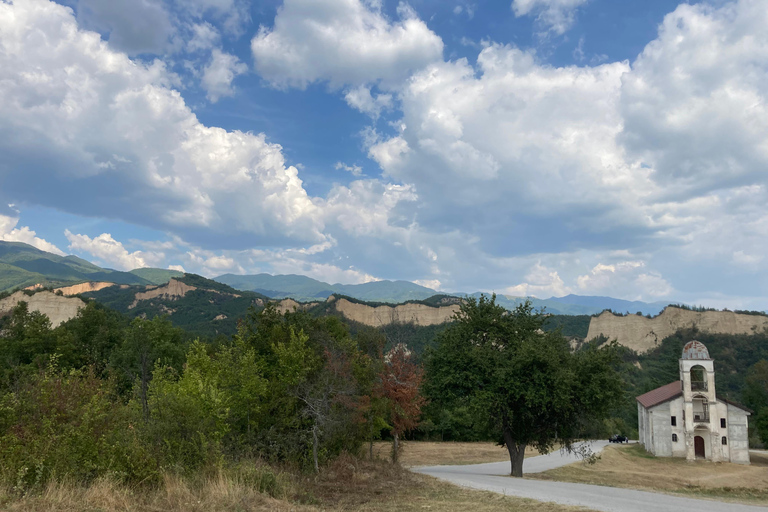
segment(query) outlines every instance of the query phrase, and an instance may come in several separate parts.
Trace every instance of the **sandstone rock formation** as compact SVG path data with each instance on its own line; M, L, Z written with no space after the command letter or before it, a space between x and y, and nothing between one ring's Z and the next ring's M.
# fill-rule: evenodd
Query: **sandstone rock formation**
M1 300L0 301L0 315L8 314L19 302L27 302L30 311L36 311L46 315L50 320L52 327L56 327L63 323L77 316L80 309L85 307L86 303L78 298L59 295L49 291L42 291L30 296L21 291L19 291Z
M309 308L318 304L317 302L305 303L300 303L292 299L288 298L280 301L276 304L276 309L278 313L283 314L287 312L293 312L298 311L305 310Z
M403 304L395 306L383 305L375 307L352 302L340 297L335 303L335 308L346 318L373 327L379 327L396 323L412 323L419 326L437 325L451 321L454 314L459 311L459 305L457 304L447 306L435 307L415 303Z
M127 309L133 309L138 305L139 301L152 299L155 298L160 298L168 300L175 300L186 295L189 291L193 291L197 289L196 287L188 285L175 279L170 279L168 283L162 286L149 288L144 292L140 292L136 293L133 303Z
M611 340L616 339L620 344L640 353L653 349L660 344L663 339L675 333L678 329L696 327L703 331L720 334L748 334L761 332L768 327L768 316L740 314L727 311L713 311L697 312L675 307L667 307L661 314L651 319L636 315L618 316L606 311L591 319L587 337L587 341L602 335Z
M110 287L115 286L115 283L105 282L85 282L87 283L82 283L65 287L58 288L54 291L60 291L67 296L90 292L95 292Z

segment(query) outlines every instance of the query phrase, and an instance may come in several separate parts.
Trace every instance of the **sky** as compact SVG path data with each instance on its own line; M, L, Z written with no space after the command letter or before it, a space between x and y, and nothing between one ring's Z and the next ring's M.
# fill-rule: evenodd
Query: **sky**
M632 300L681 302L736 309L768 309L768 101L768 8L763 0L693 2L589 0L262 0L0 0L0 240L25 242L58 254L73 254L120 271L145 266L180 269L212 277L226 273L298 273L333 283L359 283L382 279L403 279L448 292L486 291L521 296L605 295Z

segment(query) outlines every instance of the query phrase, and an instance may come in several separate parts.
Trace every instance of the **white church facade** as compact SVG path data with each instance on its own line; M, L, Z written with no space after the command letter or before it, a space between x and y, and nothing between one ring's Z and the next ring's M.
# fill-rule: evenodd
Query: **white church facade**
M689 460L701 459L746 464L750 464L748 441L748 417L752 413L747 408L716 396L714 364L705 346L696 340L685 345L679 364L680 380L661 387L637 397L639 432L639 440L649 452L657 456L680 457Z

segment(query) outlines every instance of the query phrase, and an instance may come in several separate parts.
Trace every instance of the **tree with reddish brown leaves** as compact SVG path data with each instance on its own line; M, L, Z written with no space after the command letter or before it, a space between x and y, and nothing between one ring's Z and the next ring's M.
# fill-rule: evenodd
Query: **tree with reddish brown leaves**
M385 357L384 368L380 376L380 394L389 402L389 412L391 431L394 438L392 456L393 462L397 462L398 458L400 436L406 432L418 426L422 408L427 400L420 394L420 390L423 378L423 369L412 360L412 355L404 344L397 344Z

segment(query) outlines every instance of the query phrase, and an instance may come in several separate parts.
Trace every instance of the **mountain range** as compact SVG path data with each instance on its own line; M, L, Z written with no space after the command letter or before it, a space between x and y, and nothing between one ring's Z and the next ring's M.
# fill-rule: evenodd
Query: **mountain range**
M399 303L411 300L425 300L436 295L444 293L407 281L391 281L385 280L353 285L331 284L300 275L272 275L268 274L246 275L224 274L213 279L240 290L260 293L272 298L291 298L301 301L309 301L326 298L332 294L341 294L369 302ZM606 309L622 313L626 312L656 315L669 303L665 302L648 303L639 301L630 301L608 297L569 295L564 297L544 299L533 297L517 297L497 294L496 302L511 310L528 299L536 309L544 308L547 313L570 315L588 315L597 314ZM447 294L459 297L470 296L478 298L482 292L454 293Z
M137 269L130 272L126 272L100 267L75 256L61 256L43 251L25 243L0 241L0 292L39 284L53 287L90 281L104 281L118 284L137 285L147 285L160 284L175 276L181 276L182 272L160 269Z
M143 268L125 272L101 267L75 256L61 256L43 251L24 243L0 241L0 292L36 285L54 287L93 281L102 281L125 285L146 286L164 284L172 278L181 278L184 273L165 269ZM331 284L301 275L272 275L268 274L246 275L225 274L217 277L213 280L238 290L252 292L275 299L290 298L302 301L324 299L333 294L342 294L365 302L399 303L416 300L425 300L436 295L443 293L408 281L391 281L385 280L353 285ZM497 302L507 308L512 309L526 300L530 300L535 308L544 308L548 313L568 315L592 315L608 309L618 312L640 313L655 315L661 311L667 302L650 303L617 299L609 297L571 295L546 299L497 295ZM459 297L468 296L479 297L481 292L448 294Z

